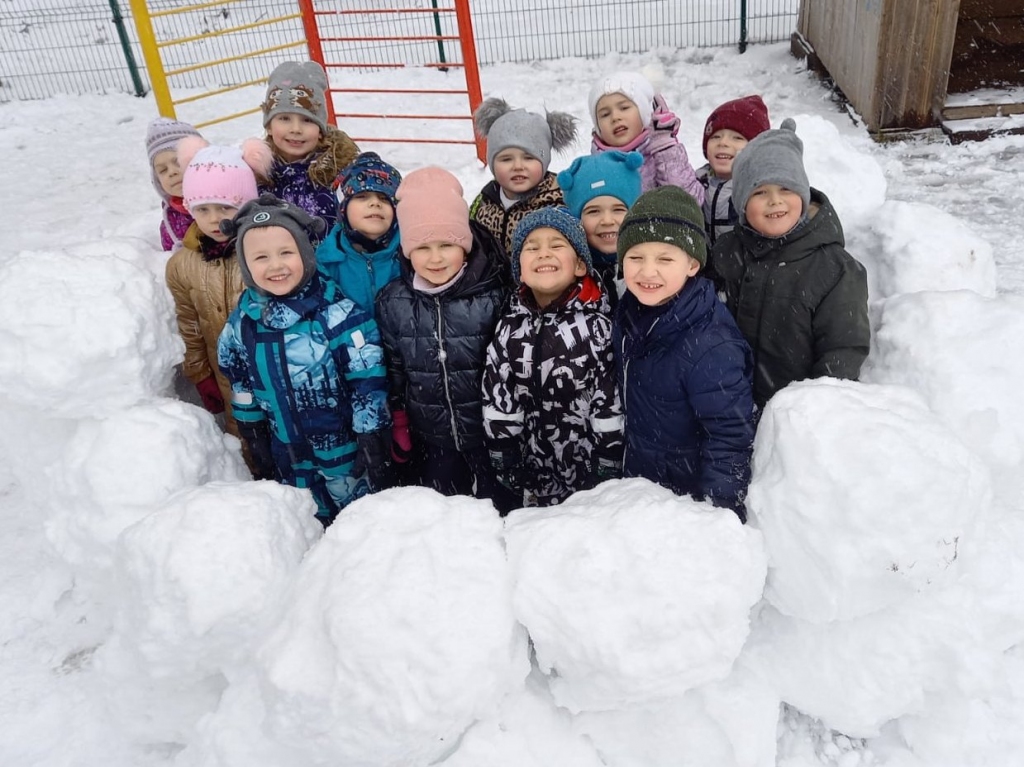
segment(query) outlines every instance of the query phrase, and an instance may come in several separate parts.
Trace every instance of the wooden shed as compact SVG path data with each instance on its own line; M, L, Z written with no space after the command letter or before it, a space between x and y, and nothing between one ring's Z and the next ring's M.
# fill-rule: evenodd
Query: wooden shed
M811 66L828 74L875 134L940 126L955 137L975 137L1001 131L1024 132L1024 0L801 0L797 30L793 38L793 53L810 58Z

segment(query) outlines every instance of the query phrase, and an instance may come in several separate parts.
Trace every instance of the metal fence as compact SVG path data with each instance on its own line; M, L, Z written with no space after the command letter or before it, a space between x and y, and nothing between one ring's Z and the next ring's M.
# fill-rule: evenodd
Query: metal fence
M602 55L609 52L636 53L659 47L714 47L787 40L795 27L800 0L473 0L472 12L479 64ZM150 88L127 0L9 0L0 4L0 102L48 97L59 93L134 92L140 95ZM295 0L149 0L150 12L195 5L188 13L167 17L157 25L161 38L195 38L175 54L186 68L193 47L196 61L211 59L209 48L216 46L216 56L226 58L274 45L279 29L259 26L259 21L295 13ZM215 69L200 69L180 75L179 86L221 87L264 78L277 62L305 55L288 48L255 58L242 55ZM371 50L351 51L366 61L418 63L421 59L437 61L438 49L394 43L374 45ZM349 29L365 36L372 26L385 37L409 22L398 14L348 18ZM316 0L318 8L410 8L439 0ZM450 14L415 14L428 33L449 34ZM244 24L253 26L238 36L207 37L212 31Z

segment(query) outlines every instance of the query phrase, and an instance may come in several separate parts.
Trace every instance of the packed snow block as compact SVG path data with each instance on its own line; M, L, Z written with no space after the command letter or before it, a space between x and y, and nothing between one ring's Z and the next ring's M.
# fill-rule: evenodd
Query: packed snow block
M315 520L316 506L309 492L267 481L238 483L212 482L174 496L152 513L123 532L115 554L119 609L115 620L114 647L151 678L200 679L252 661L251 653L307 550L322 536L322 526ZM118 666L118 658L110 658L110 668Z
M51 252L24 252L0 260L0 326L6 329L0 337L0 388L12 402L60 417L101 416L167 391L173 367L182 357L182 344L172 325L173 313L169 293L150 271L135 262L141 256L133 242L111 240L103 243L103 253L96 253L96 245Z
M742 525L732 512L693 501L643 479L606 482L594 490L576 494L558 507L516 511L506 519L507 556L516 575L514 610L533 640L538 665L548 676L555 702L573 712L611 710L683 695L687 690L728 676L749 630L749 612L763 594L766 561L760 534Z
M1020 382L1024 380L1024 297L1008 295L988 299L970 291L908 294L885 301L881 308L879 325L873 339L873 347L861 377L866 381L912 387L966 444L985 461L995 475L995 487L999 496L1015 507L1024 504L1024 412Z
M869 268L872 278L872 298L877 299L924 291L947 291L968 290L987 297L996 296L996 268L992 246L955 217L931 205L920 203L889 200L855 231L848 231L848 248L857 257L870 259Z
M47 537L63 559L81 568L109 569L113 563L113 549L121 532L159 507L174 493L213 481L241 482L250 476L243 461L238 440L225 435L207 412L175 400L158 399L114 413L104 420L79 420L74 434L47 470L49 505L55 510L46 521Z
M401 488L365 497L345 508L301 566L287 597L287 608L257 655L267 716L264 724L272 738L302 754L301 764L380 767L434 763L455 750L461 736L476 721L493 716L506 694L521 689L529 670L527 636L511 611L512 577L502 545L502 521L489 502L466 497L446 497L422 488Z
M792 384L775 395L765 409L756 435L752 479L747 500L749 523L763 532L770 562L765 598L783 613L814 623L852 619L895 605L948 578L955 571L959 545L991 498L990 475L982 463L910 389L825 379Z

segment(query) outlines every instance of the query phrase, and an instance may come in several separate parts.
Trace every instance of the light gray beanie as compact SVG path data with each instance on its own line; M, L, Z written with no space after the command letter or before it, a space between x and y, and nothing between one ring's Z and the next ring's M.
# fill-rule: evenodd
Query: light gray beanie
M803 164L803 143L795 133L796 125L794 120L786 118L779 129L766 131L758 135L741 150L734 161L732 180L732 199L741 224L746 224L745 208L751 194L758 186L765 184L776 184L799 194L803 203L803 218L809 214L810 186Z
M552 149L560 151L574 143L576 136L576 118L565 112L546 112L544 116L521 109L513 109L503 99L491 97L483 100L474 113L474 123L477 133L487 140L487 163L493 174L493 159L499 152L512 147L521 149L540 160L545 173L550 165Z
M314 121L319 127L322 134L327 132L327 111L326 104L328 83L326 75L321 65L313 61L298 62L290 61L278 65L269 76L266 98L262 105L264 128L276 115L293 113L302 115Z

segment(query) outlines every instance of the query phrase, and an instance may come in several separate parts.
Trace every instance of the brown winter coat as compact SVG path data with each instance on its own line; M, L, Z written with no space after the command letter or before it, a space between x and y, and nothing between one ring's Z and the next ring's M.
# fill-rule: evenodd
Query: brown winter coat
M505 209L500 198L500 189L496 181L489 182L481 191L471 206L470 217L488 229L503 246L507 254L511 257L512 234L517 224L529 213L542 208L565 204L562 190L558 185L555 174L549 171L537 186L534 193L528 197L517 201L509 208Z

